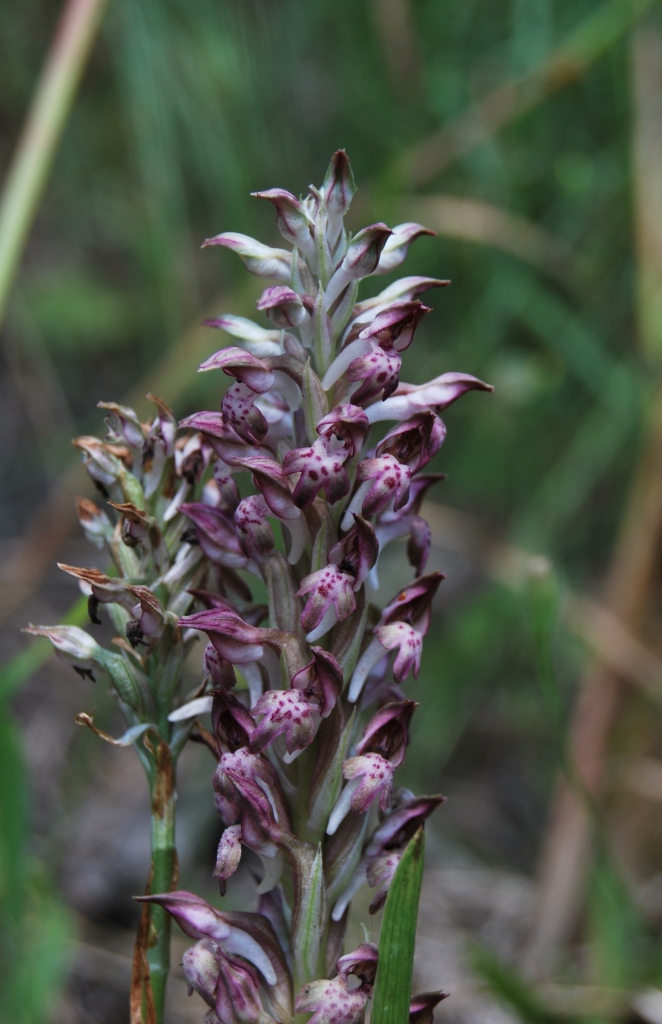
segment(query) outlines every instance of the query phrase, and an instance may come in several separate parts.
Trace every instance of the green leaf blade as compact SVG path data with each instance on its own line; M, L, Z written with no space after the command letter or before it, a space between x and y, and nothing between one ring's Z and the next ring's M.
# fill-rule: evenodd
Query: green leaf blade
M419 899L422 882L424 859L424 830L422 826L411 840L397 868L388 893L380 934L379 951L379 963L375 984L373 1008L371 1018L373 1024L408 1024Z

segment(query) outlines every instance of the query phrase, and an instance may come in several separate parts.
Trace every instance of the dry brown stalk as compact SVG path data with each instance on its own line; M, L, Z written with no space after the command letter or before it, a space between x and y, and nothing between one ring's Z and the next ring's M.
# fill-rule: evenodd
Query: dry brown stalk
M641 346L652 370L658 377L662 353L662 319L659 314L662 291L662 218L654 214L662 208L662 29L651 18L632 33L631 57L633 78L634 223L639 275L638 324ZM645 419L644 434L610 568L604 586L604 603L634 636L639 631L649 598L651 583L657 565L662 531L662 386L658 383ZM562 780L558 786L541 856L539 907L529 948L528 967L531 974L544 977L552 965L557 950L570 933L581 908L581 895L591 838L587 812L575 789ZM609 739L623 697L622 676L607 661L593 663L582 680L569 735L569 761L579 788L599 800L603 782L603 770Z

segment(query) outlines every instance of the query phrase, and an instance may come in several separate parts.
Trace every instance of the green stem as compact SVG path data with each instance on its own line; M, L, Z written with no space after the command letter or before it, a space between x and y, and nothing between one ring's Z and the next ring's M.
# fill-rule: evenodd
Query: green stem
M169 892L176 886L178 869L175 842L175 788L174 767L169 748L164 741L160 741L156 754L156 768L150 780L151 818L151 851L152 865L149 889L153 893ZM150 927L147 951L151 985L157 1022L162 1024L164 1017L166 986L170 963L170 916L163 908L152 904L150 908Z
M57 29L8 173L0 202L0 325L3 319L10 288L14 280L28 233L36 212L58 143L68 116L80 78L107 0L69 0Z

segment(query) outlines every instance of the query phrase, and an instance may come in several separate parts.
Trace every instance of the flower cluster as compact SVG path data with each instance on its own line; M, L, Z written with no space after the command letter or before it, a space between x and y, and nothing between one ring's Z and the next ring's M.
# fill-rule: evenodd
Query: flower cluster
M158 776L160 743L174 760L189 736L204 741L217 759L212 789L222 828L214 873L223 895L246 850L262 865L255 912L223 912L187 891L150 892L144 898L149 912L162 907L196 943L184 956L185 977L209 1007L206 1022L261 1024L291 1021L294 1013L312 1013L311 1024L353 1024L362 1020L377 970L377 947L367 943L342 956L349 901L364 882L374 889L371 913L381 908L405 845L442 799L394 788L394 772L405 756L415 704L401 687L417 676L440 573L425 573L431 533L420 513L423 497L440 476L425 470L446 436L440 413L468 390L490 388L467 374L446 373L421 386L401 382L402 356L429 310L419 296L449 282L423 277L403 277L368 299L358 300L359 281L398 269L415 237L429 232L419 224L372 224L351 237L343 224L355 190L347 155L335 153L323 183L301 200L281 188L255 194L276 209L278 229L291 248L271 248L239 233L221 233L204 244L234 250L251 273L271 281L256 304L264 323L226 314L205 322L233 339L200 366L226 384L218 408L192 414L179 424L158 398L154 421L144 425L132 410L107 402L109 437L77 439L90 474L115 517L88 501L79 502L79 517L88 538L111 555L113 572L62 565L87 590L92 624L104 608L119 636L111 652L75 627L30 627L51 639L59 653L86 675L98 668L110 675L149 778ZM379 610L373 608L379 554L395 538L406 538L413 578ZM183 658L203 633L202 677L192 693L180 695ZM411 1019L430 1020L438 994L416 997ZM374 423L393 423L379 441L370 436Z

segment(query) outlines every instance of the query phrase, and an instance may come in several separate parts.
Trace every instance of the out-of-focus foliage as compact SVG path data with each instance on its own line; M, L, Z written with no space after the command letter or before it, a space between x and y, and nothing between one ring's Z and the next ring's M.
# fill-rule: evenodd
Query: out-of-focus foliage
M447 414L453 426L437 463L448 476L443 500L475 518L435 532L434 566L449 572L416 693L426 711L416 725L407 768L419 787L452 795L443 827L477 858L533 873L554 775L562 764L568 711L585 654L548 607L537 606L530 592L488 580L471 544L475 522L490 540L549 556L563 585L593 591L609 559L653 383L637 349L632 200L632 122L629 52L630 0L464 0L452 4L431 0L112 0L78 96L26 254L3 339L0 385L2 537L17 539L48 485L70 461L69 437L98 428L97 399L120 399L171 359L165 398L184 416L202 396L215 405L216 380L194 378L196 357L180 339L203 312L249 312L257 291L241 291L241 268L229 252L198 252L203 239L226 229L278 240L271 210L248 194L280 183L296 192L321 175L334 148L346 147L360 185L358 220L427 220L441 234L415 242L407 272L453 278L453 287L430 295L434 309L406 356L403 378L416 382L458 368L494 383L493 397L471 396ZM626 988L646 981L661 917L636 908L636 887L660 870L654 856L639 859L626 885L612 859L607 826L598 824L604 837L589 896L586 933L591 953L567 969L572 980ZM423 142L498 86L536 71L583 23L587 54L614 30L603 52L521 114L435 171L406 176ZM26 0L0 7L3 78L0 153L6 161L14 143L61 4ZM22 775L14 736L1 746L3 812L15 831L2 829L3 893L30 902L41 898L41 868L25 878L23 827L6 800L18 800L10 779ZM549 1020L546 1008L485 959L485 977L525 1020ZM644 731L645 754L660 746L660 723ZM45 917L55 929L57 906L49 904ZM629 752L638 747L630 729L623 742ZM41 1010L14 1020L42 1020Z

